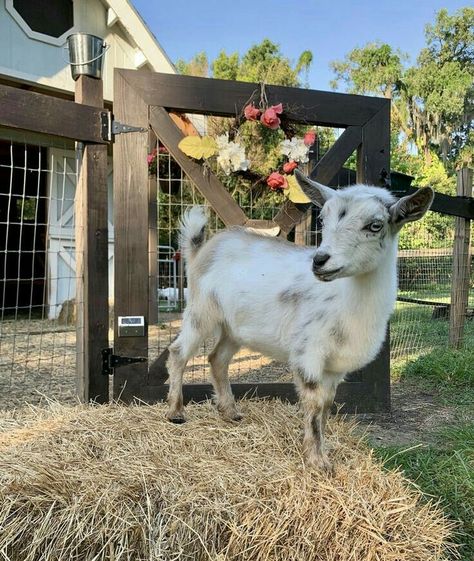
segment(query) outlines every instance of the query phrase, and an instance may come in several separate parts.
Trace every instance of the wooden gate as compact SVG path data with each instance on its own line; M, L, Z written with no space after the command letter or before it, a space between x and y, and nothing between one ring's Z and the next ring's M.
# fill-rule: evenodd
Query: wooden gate
M261 228L270 226L268 221L250 220L213 173L202 174L202 166L179 151L178 143L189 130L189 121L183 117L183 113L232 117L240 114L246 104L259 99L262 85L128 70L115 70L114 95L114 116L119 122L149 131L145 133L123 134L116 137L114 148L115 291L114 353L119 356L147 358L148 335L119 337L117 318L121 316L143 316L148 324L150 287L149 260L157 251L150 229L150 198L147 159L149 148L149 134L154 133L209 203L226 226L245 225ZM299 123L345 128L344 132L311 172L312 178L326 184L335 176L351 154L357 150L357 181L382 186L387 184L390 168L390 102L385 99L266 85L265 92L269 105L283 102L287 119ZM351 375L349 381L340 386L336 401L344 403L346 411L367 411L387 410L390 405L390 381L389 344L388 338L376 360L362 371ZM152 365L142 362L116 368L114 380L114 396L126 402L136 399L152 402L165 398L167 392L165 363L167 355L166 350ZM233 391L238 398L246 394L262 396L278 396L292 400L297 399L291 383L267 384L233 384ZM283 235L288 235L303 216L310 205L285 202L271 225L278 225ZM202 400L212 396L212 387L206 384L187 384L184 388L185 400Z

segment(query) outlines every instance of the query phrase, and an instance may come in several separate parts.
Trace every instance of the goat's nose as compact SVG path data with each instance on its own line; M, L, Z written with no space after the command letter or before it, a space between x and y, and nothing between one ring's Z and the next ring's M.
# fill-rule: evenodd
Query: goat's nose
M313 266L316 270L320 268L330 259L330 255L326 253L318 253L314 256L313 261Z

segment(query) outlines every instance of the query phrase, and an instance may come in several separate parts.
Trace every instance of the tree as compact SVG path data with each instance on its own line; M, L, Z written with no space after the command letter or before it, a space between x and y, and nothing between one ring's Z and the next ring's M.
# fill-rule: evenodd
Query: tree
M463 152L461 160L466 157L466 149L470 133L473 129L474 109L474 8L467 7L459 10L451 17L445 9L439 10L434 25L428 24L425 30L427 45L420 53L418 60L418 66L408 70L406 80L406 98L409 105L410 117L414 126L421 135L421 143L426 155L431 143L435 145L445 164L458 160Z
M191 60L187 62L182 59L178 60L175 65L178 72L180 74L202 77L208 77L209 73L209 64L207 54L203 51L196 54Z
M254 45L241 57L237 52L228 55L223 49L213 62L209 64L208 58L205 52L198 53L188 62L181 59L177 61L176 68L180 74L206 77L210 75L215 78L253 82L261 82L269 84L292 86L301 86L301 74L308 71L313 59L312 51L306 50L300 55L296 64L292 64L290 60L281 53L279 46L268 39L264 39L260 44Z
M343 60L331 63L336 75L333 86L343 82L349 92L380 95L392 99L392 123L395 129L403 132L407 140L414 141L429 162L431 150L441 156L446 167L451 169L461 160L465 163L472 153L468 148L469 136L473 128L474 74L474 8L463 8L451 16L444 10L439 10L434 24L426 27L426 47L421 51L415 66L404 68L404 56L386 44L369 44L362 48L353 49Z
M331 82L331 86L335 89L339 81L343 81L347 86L348 91L352 93L369 94L377 94L390 99L395 95L399 87L403 72L402 61L407 56L394 50L387 44L370 43L364 47L353 49L346 57L344 61L333 61L331 65L336 75L336 79Z

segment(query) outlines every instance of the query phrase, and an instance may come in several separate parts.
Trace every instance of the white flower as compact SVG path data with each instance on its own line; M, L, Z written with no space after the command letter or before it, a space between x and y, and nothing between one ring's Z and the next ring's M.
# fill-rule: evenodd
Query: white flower
M283 140L280 144L280 148L281 154L286 156L291 160L302 163L307 163L309 160L309 146L306 146L303 138L294 137L290 140Z
M217 162L228 176L232 171L247 170L251 162L245 158L245 148L236 142L230 141L228 139L228 134L220 135L215 139L219 149L219 153L217 158Z

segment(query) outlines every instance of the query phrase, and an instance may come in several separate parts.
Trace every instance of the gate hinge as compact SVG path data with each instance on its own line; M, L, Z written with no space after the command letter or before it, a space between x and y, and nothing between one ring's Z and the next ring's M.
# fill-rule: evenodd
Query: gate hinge
M141 357L129 357L121 356L113 354L113 348L107 348L102 350L102 374L107 375L114 374L114 369L118 367L135 363L143 362L147 362L147 358Z
M122 123L113 119L113 114L109 111L105 111L101 113L101 128L102 136L103 140L108 141L113 141L115 135L134 132L146 132L149 130L147 128L134 126L125 124Z

